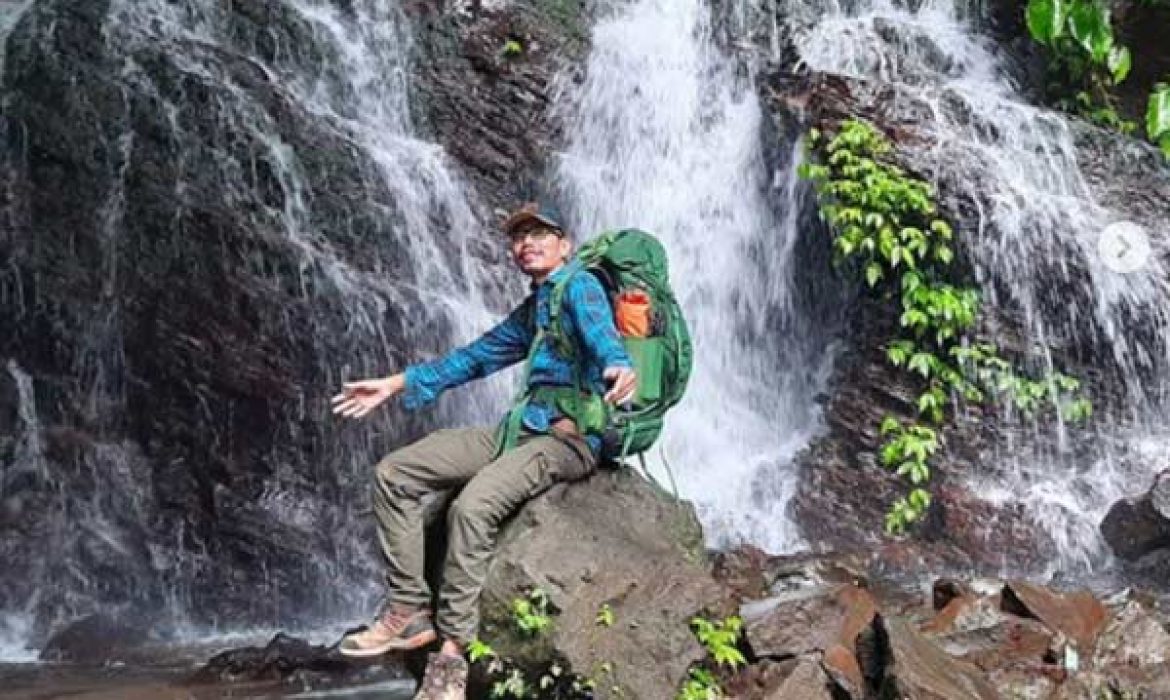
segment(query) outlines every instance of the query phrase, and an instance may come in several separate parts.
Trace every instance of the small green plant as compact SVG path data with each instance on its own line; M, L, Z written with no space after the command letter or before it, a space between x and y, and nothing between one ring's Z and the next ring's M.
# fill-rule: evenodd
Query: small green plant
M507 58L513 58L521 55L524 50L523 44L518 39L510 39L506 41L501 50L502 55Z
M497 699L511 698L521 700L530 697L530 688L522 672L516 668L512 668L505 677L494 682L490 690L490 697Z
M893 145L869 124L853 119L843 121L834 137L825 139L817 130L810 131L807 142L821 162L805 162L800 174L815 183L822 216L834 233L833 246L836 261L857 271L871 289L899 299L898 329L902 337L892 340L885 348L887 362L917 377L922 390L915 399L916 419L907 424L888 414L881 420L879 462L910 482L911 490L892 504L885 519L886 531L897 534L922 518L932 500L925 486L932 476L928 460L942 448L940 434L927 424L942 425L953 398L981 404L990 395L1030 416L1043 405L1051 405L1064 420L1083 420L1091 414L1091 403L1079 393L1080 381L1057 372L1035 380L1016 372L992 344L977 342L968 337L981 307L978 289L957 286L946 279L955 257L951 224L938 215L932 186L887 160Z
M554 662L549 667L548 671L539 679L538 686L541 691L546 691L555 686L558 680L563 675L563 670L561 666Z
M469 644L467 649L469 661L475 663L485 658L492 658L497 656L495 650L487 643L475 637Z
M551 618L549 614L549 601L546 593L541 588L534 588L524 597L513 599L511 606L513 621L519 631L523 635L531 637L538 636L547 630L551 625Z
M739 616L731 616L719 621L710 620L700 617L691 618L691 626L696 636L717 665L727 665L733 670L746 663L746 659L738 648L737 644L742 631L743 621Z
M702 668L692 668L687 679L674 700L721 700L724 695L714 675L709 670Z
M1149 98L1146 115L1146 125L1147 135L1151 142L1156 143L1166 157L1170 159L1170 84L1158 83L1155 87Z
M1049 55L1049 69L1053 91L1060 106L1100 124L1127 133L1133 131L1136 126L1118 116L1113 88L1127 77L1132 66L1132 57L1128 48L1116 43L1109 8L1103 0L1029 0L1025 13L1028 30L1033 39L1046 47Z
M615 622L615 615L609 603L604 603L599 610L596 616L595 621L597 625L605 627L612 627Z

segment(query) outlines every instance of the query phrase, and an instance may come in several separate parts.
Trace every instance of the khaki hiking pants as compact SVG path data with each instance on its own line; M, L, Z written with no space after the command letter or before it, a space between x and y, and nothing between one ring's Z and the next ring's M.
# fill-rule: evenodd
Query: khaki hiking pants
M584 440L574 436L522 435L516 447L495 458L495 430L480 428L439 430L386 456L376 467L374 503L380 542L386 564L389 596L393 602L419 608L431 606L432 595L424 576L424 531L425 503L462 486L462 491L450 505L447 515L448 544L435 622L441 635L466 645L477 633L479 621L479 599L488 571L500 523L520 505L556 483L584 478L594 471L596 462Z

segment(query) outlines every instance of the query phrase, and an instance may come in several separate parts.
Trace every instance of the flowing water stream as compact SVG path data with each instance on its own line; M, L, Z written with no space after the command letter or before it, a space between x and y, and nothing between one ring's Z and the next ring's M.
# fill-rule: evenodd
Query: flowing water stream
M784 511L796 484L790 458L817 430L817 405L813 400L832 362L825 331L832 327L794 302L794 258L800 197L794 173L795 152L777 173L764 161L761 139L761 110L752 81L739 73L737 63L715 47L709 6L697 0L640 0L621 7L594 28L585 82L571 95L564 117L570 137L556 172L579 229L590 232L619 227L640 227L660 235L668 249L673 282L689 321L695 344L695 367L687 397L671 416L663 448L651 455L658 478L666 483L668 464L683 496L697 502L712 544L749 540L772 551L791 551L800 545L800 536Z

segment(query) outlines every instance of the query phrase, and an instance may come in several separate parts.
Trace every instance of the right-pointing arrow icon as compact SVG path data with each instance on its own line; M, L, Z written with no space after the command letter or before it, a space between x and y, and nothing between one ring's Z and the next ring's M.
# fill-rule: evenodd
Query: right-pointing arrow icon
M1127 221L1112 223L1103 230L1098 240L1098 253L1104 265L1110 270L1123 274L1135 272L1145 266L1149 258L1151 250L1147 234L1138 224Z

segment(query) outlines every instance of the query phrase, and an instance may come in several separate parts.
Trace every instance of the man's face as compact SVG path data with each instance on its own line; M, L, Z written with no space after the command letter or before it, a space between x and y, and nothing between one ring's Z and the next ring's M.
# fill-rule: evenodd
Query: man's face
M571 242L557 230L535 221L519 225L509 235L512 255L518 266L529 276L543 278L563 263L567 258L571 250Z

